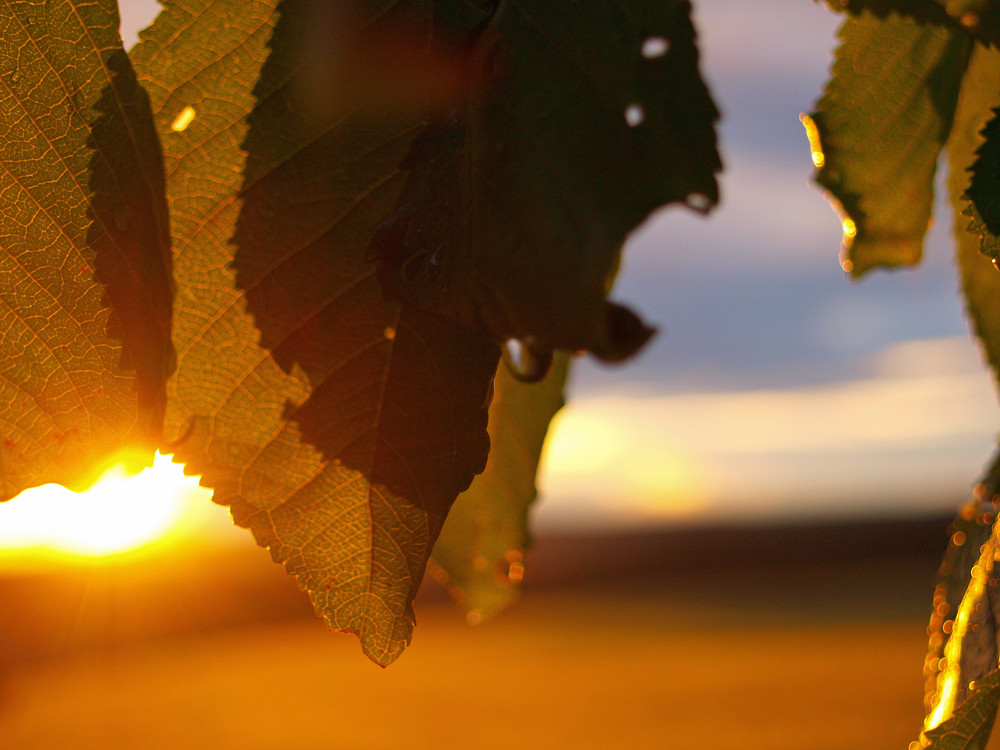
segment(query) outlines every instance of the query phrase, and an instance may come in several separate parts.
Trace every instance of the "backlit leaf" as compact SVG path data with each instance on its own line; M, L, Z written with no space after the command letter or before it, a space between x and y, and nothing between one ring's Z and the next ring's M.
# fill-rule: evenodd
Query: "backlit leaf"
M178 373L172 383L168 427L180 442L176 452L255 537L299 580L331 627L357 633L368 656L385 665L397 657L409 640L413 623L411 603L448 507L487 461L487 393L500 353L490 340L422 310L384 300L364 250L375 228L393 211L403 182L400 165L436 97L450 97L454 43L485 18L483 9L466 2L432 4L416 0L332 4L302 0L251 3L180 0L168 4L133 56L150 88L164 142L175 221ZM189 107L196 114L179 133L170 128Z
M170 320L171 295L169 237L162 162L146 96L138 85L118 35L119 20L115 0L7 1L0 8L0 221L0 355L4 372L0 385L0 499L6 499L31 486L53 481L75 488L93 481L113 454L125 448L144 451L135 458L148 462L161 436L166 380L171 367Z
M997 668L1000 613L1000 595L993 568L997 545L995 525L996 509L993 500L997 487L996 481L999 464L995 461L989 475L977 488L976 497L964 507L949 530L950 542L939 571L928 629L929 641L924 670L925 680L925 704L931 725L936 725L966 701L969 695L969 685L978 681Z
M451 510L432 553L436 571L453 595L467 610L471 620L490 617L507 605L516 595L525 569L523 555L528 542L528 511L537 494L534 482L543 443L550 421L563 404L563 391L570 362L568 353L559 352L547 376L539 383L520 383L504 366L497 371L495 396L490 409L489 424L491 450L485 471L474 479L470 488L460 495Z
M714 129L717 111L700 76L689 3L680 0L615 2L611 0L504 0L473 48L468 105L444 109L408 158L409 179L396 214L373 243L383 282L390 293L431 310L440 310L469 327L485 329L496 342L518 339L543 356L555 349L588 350L605 360L624 360L644 344L652 333L631 311L605 300L624 237L658 206L679 201L705 212L719 199L715 175L720 168Z
M824 158L815 180L829 190L845 211L844 267L858 277L872 268L917 264L921 255L923 238L931 218L934 176L939 153L951 129L959 86L967 61L971 40L951 23L923 23L893 11L880 18L867 8L846 20L840 31L842 43L836 55L831 78L813 116Z
M1000 669L976 683L976 687L969 698L956 712L952 717L933 729L925 732L924 737L929 741L928 750L983 750L986 746L995 720L1000 699Z
M977 688L967 699L967 682L985 670L996 667L998 604L992 573L987 571L988 581L982 580L984 563L989 566L993 560L979 560L996 543L995 534L983 536L994 520L973 504L966 509L966 522L954 529L965 537L957 544L954 536L942 568L931 624L931 641L925 672L928 682L929 707L932 725L936 720L935 713L948 712L950 707L936 705L944 700L960 705L954 716L925 735L935 748L985 748L998 709L997 673L984 680L976 680ZM950 171L948 181L951 202L955 212L955 232L957 259L968 314L996 378L1000 361L1000 274L979 250L979 237L965 230L968 224L966 193L970 177L968 168L982 142L981 131L992 109L1000 103L1000 53L977 45L972 52L947 146ZM940 658L949 656L946 650L954 635L954 618L951 636L944 632L945 617L955 618L969 596L971 609L957 664L941 664ZM997 486L1000 463L995 459L976 496L991 504ZM968 625L977 625L970 635ZM973 571L979 567L979 581Z

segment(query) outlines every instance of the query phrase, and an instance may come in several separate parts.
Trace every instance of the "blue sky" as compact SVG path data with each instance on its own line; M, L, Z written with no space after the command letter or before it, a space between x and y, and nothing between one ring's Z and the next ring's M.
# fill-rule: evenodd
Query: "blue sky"
M921 512L951 509L965 497L991 452L1000 418L990 381L964 319L951 260L950 215L941 205L921 268L875 273L859 283L849 283L839 266L840 222L809 179L812 166L799 112L810 110L827 75L838 17L806 0L703 0L695 4L706 78L724 115L721 127L723 205L707 219L674 207L652 217L627 243L623 270L613 294L660 328L660 334L636 360L612 369L584 359L573 374L570 404L557 419L539 480L544 496L535 518L541 527L605 524ZM128 44L157 11L153 0L123 2L123 36Z

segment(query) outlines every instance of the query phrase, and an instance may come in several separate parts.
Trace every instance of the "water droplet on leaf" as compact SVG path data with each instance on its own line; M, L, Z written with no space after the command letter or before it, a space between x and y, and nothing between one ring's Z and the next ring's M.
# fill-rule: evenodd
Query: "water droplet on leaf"
M534 347L530 337L523 340L512 338L503 343L503 359L508 369L514 377L523 382L537 382L546 376L552 363L553 351L540 351Z

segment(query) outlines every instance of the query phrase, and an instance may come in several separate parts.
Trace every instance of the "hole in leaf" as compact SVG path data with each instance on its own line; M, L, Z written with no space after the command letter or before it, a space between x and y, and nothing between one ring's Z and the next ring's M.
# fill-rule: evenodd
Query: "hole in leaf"
M624 112L624 116L627 124L631 127L636 127L643 123L645 119L645 111L643 107L636 103L634 103L627 106Z
M183 132L193 121L195 119L196 113L193 107L189 105L180 112L171 124L171 129L175 132Z
M665 56L670 48L669 40L661 36L649 36L643 42L641 48L641 53L644 58L649 59L654 59Z

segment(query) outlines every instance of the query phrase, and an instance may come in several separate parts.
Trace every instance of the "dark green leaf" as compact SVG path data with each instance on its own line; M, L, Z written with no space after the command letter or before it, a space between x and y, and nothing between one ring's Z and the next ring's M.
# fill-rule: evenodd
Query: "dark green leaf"
M929 741L928 750L983 750L989 738L996 716L998 704L1000 700L1000 671L993 671L989 676L977 682L976 687L969 698L956 712L953 716L933 729L925 732L924 737Z
M53 481L76 488L93 481L113 453L125 449L142 451L133 458L146 462L161 436L166 380L171 367L170 324L171 296L169 237L162 162L146 96L139 86L120 43L116 0L61 0L46 2L9 2L0 7L0 236L0 353L5 366L0 388L0 498L6 499L31 486Z
M998 119L998 109L994 109L992 115L981 133L982 143L976 152L976 158L971 170L971 180L965 196L970 203L965 213L972 219L967 230L980 238L980 251L994 261L1000 260L1000 119Z
M951 128L959 86L967 61L971 42L965 34L949 25L925 24L892 12L882 19L865 9L858 16L847 18L840 32L842 42L833 65L832 76L813 116L825 159L815 179L841 203L853 226L845 220L845 267L858 277L876 266L912 265L919 261L933 203L933 181L938 156Z
M964 213L969 206L964 196L969 186L970 176L968 170L982 141L981 133L992 109L1000 105L1000 55L995 50L977 46L974 51L964 80L952 134L947 146L950 170L948 182L950 198L955 214L955 232L957 259L967 312L996 378L1000 368L1000 275L987 256L981 253L979 235L965 230L970 220Z
M997 668L1000 613L1000 595L991 572L996 545L992 539L996 510L992 501L997 488L996 481L1000 463L995 460L987 480L978 486L975 498L963 508L949 530L950 542L939 571L928 629L929 643L925 666L925 703L929 715L933 716L943 710L941 701L947 701L947 707L960 706L968 697L968 686Z
M538 383L527 384L519 381L501 366L497 372L495 397L490 409L489 426L491 450L486 469L456 501L449 514L432 554L439 576L473 619L488 618L506 606L516 595L524 569L523 554L528 542L528 511L537 494L534 482L544 439L551 419L563 404L563 390L570 361L568 353L559 352L546 378Z
M372 244L388 294L443 312L470 328L484 328L495 341L522 340L542 355L554 349L587 350L606 360L620 360L635 352L653 333L631 312L605 300L624 237L657 206L681 201L705 212L718 200L715 174L720 168L713 125L718 114L701 78L689 3L678 0L617 2L610 0L505 0L472 49L469 100L464 107L444 108L406 160L410 178L396 213Z

